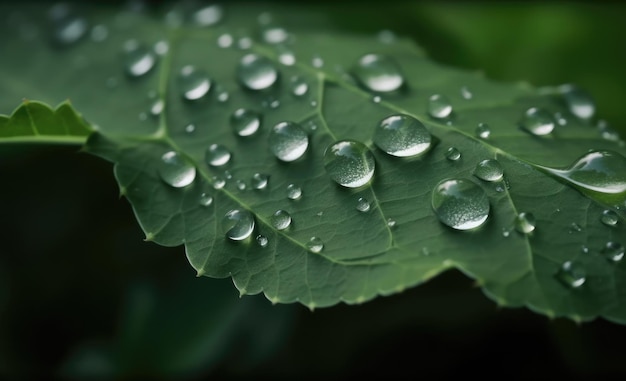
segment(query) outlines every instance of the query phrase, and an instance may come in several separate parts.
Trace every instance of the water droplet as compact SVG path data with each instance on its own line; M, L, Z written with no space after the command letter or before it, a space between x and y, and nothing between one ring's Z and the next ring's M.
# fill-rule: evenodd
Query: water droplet
M322 68L324 65L324 60L318 55L314 55L311 62L312 66L316 68Z
M249 212L244 210L235 209L227 212L222 220L222 228L227 238L234 241L241 241L251 236L255 226L255 220L253 215Z
M261 125L261 114L257 112L250 110L241 108L234 111L230 119L231 126L237 135L242 137L251 136L257 132Z
M432 207L439 220L444 224L458 230L468 230L477 228L484 224L489 215L490 207L489 201L487 196L483 189L471 181L462 179L447 179L438 183L433 190L432 195Z
M169 49L169 44L168 42L164 40L160 40L154 44L153 50L157 55L162 56L168 53Z
M511 230L510 228L503 227L502 230L502 236L506 238L510 236Z
M469 89L468 87L464 86L460 89L461 95L464 99L468 100L473 98L473 94Z
M253 40L249 37L241 37L237 42L239 49L244 50L250 49L253 43Z
M577 117L583 119L589 119L593 117L595 113L595 105L593 100L587 92L576 86L571 84L567 84L558 87L571 113Z
M68 9L64 15L60 15L60 17L52 17L53 25L54 25L53 36L55 42L61 45L70 45L79 41L86 33L89 28L87 20L74 14Z
M390 58L386 56L375 54L366 54L360 58L352 70L352 72L357 81L368 90L376 92L391 92L399 90L404 85L404 77L398 65Z
M601 254L608 260L613 262L617 262L621 261L624 256L625 252L624 246L619 243L610 241L609 240L601 251Z
M376 146L388 154L399 157L406 157L418 155L426 151L431 145L431 136L423 123L413 117L406 115L392 115L382 120L379 124L374 134L373 141Z
M303 156L309 145L309 139L305 130L298 124L294 122L281 122L274 126L269 137L269 146L274 155L279 159L286 162L290 162L298 159Z
M214 189L223 189L226 184L226 182L224 178L217 176L213 176L212 179L212 181Z
M204 27L215 25L217 23L222 19L223 13L222 7L218 5L209 5L198 10L194 13L192 18L194 23L199 26Z
M150 109L150 113L154 116L157 116L161 114L164 108L164 103L162 99L157 99L152 105Z
M265 28L262 32L262 37L265 42L269 44L279 44L284 42L288 39L289 35L287 31L284 28L275 26Z
M390 30L382 30L378 32L377 37L380 42L386 44L390 44L394 42L395 42L396 38L397 38L394 32Z
M256 241L259 246L263 248L264 248L268 245L269 241L267 237L263 235L257 235L256 237Z
M187 124L184 128L185 132L190 134L194 132L196 130L196 126L195 125L190 123L191 124Z
M247 185L244 180L239 179L235 182L238 190L243 191L247 189Z
M613 141L620 141L620 137L616 130L610 127L608 123L604 120L599 120L597 123L597 127L599 131L602 138L606 140Z
M262 190L267 188L269 180L269 175L260 173L254 173L252 177L251 183L253 188L258 190Z
M306 248L307 246L308 250L314 253L319 253L323 250L324 246L324 244L322 240L318 237L314 237L309 238L311 239L306 243Z
M227 33L224 33L217 37L217 45L221 48L229 48L233 45L234 39L232 35Z
M528 234L534 231L536 227L536 220L533 214L529 212L520 212L516 217L514 221L515 229L519 232L523 234Z
M188 64L181 69L179 79L180 86L183 98L190 100L197 100L206 95L209 91L211 86L211 82L207 74L202 70L198 69Z
M297 97L305 96L308 92L309 88L308 83L302 78L297 76L292 78L291 85L292 94Z
M555 112L554 114L554 118L558 125L563 126L567 125L567 119L559 112Z
M503 169L501 165L497 160L493 159L487 159L479 162L473 171L473 175L480 179L485 181L494 182L499 181L503 179Z
M96 42L101 42L106 40L108 36L109 32L108 28L105 25L99 24L92 27L90 35L91 39Z
M452 106L450 100L446 96L439 94L434 94L429 98L428 107L428 111L430 115L434 118L441 119L447 118L451 115L452 111Z
M275 228L279 230L285 230L291 225L292 219L289 213L284 210L278 210L272 215L271 220L271 222L274 227Z
M579 288L585 283L586 279L586 272L583 266L579 262L571 261L566 261L561 266L556 274L556 278L562 283L566 286L572 288Z
M584 189L607 194L618 194L626 192L626 158L618 153L606 150L607 151L591 151L585 154L576 160L569 166L563 169L557 169L546 167L540 167L550 173L576 186Z
M228 163L231 158L231 154L229 150L224 146L220 144L211 144L206 151L205 158L207 163L211 166L222 166Z
M359 197L357 201L356 208L358 211L363 212L368 212L370 209L370 205L369 201L365 198L363 197Z
M225 179L230 180L234 177L233 176L232 174L229 170L225 170L224 173L224 175Z
M390 228L394 228L397 224L397 223L394 219L390 218L387 221L387 226Z
M491 131L489 126L485 123L479 123L477 127L475 132L476 136L482 139L487 139L490 137Z
M287 197L292 200L296 200L300 198L302 195L302 189L298 186L294 184L289 184L287 187Z
M211 205L213 201L213 197L210 194L206 193L201 193L200 197L199 198L199 204L203 206L207 207Z
M135 40L130 40L125 43L124 49L126 54L125 63L126 72L133 77L141 77L148 73L156 64L156 55L149 49Z
M553 131L555 124L554 120L552 116L549 112L544 109L540 108L532 107L525 112L521 122L521 127L525 130L532 134L537 136L541 136L549 134Z
M146 112L143 112L139 113L138 117L140 121L146 121L148 118L148 116Z
M380 103L382 99L380 96L376 95L377 96L372 97L372 101L375 103Z
M461 157L461 153L457 148L453 147L450 147L446 150L445 155L446 159L447 159L451 161L458 161Z
M279 73L273 63L269 59L253 54L246 54L241 60L238 66L237 71L238 78L242 85L251 90L262 90L267 89L274 85L277 82Z
M611 210L604 210L601 216L601 222L606 225L612 227L617 225L619 218L616 212L615 212Z
M324 154L324 167L331 178L340 185L345 187L354 188L362 186L368 183L374 175L375 163L374 157L368 148L362 143L351 140L343 140L334 143L327 148Z
M287 66L291 66L295 64L296 62L296 58L294 54L289 51L285 51L280 53L278 58L280 63Z
M318 102L316 100L312 100L310 103L311 107L315 108L316 106L317 108Z
M173 187L178 188L184 187L190 184L194 181L196 174L196 169L192 163L174 151L170 151L162 155L158 168L158 173L163 181Z

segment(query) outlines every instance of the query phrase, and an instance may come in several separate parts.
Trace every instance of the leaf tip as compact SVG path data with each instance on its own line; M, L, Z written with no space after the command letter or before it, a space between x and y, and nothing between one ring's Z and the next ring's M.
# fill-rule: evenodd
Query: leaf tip
M147 232L149 233L146 233L146 237L145 237L144 241L149 242L153 241L155 237L155 234L151 232Z
M201 277L205 275L206 271L205 272L204 268L200 268L202 269L197 270L196 277Z
M311 302L307 304L306 303L306 307L312 312L314 311L317 306L316 303L312 302Z
M275 305L279 302L279 298L275 296L273 297L267 296L267 299L273 304L271 305Z
M245 288L241 288L240 290L239 288L239 298L241 298L247 294L247 290Z

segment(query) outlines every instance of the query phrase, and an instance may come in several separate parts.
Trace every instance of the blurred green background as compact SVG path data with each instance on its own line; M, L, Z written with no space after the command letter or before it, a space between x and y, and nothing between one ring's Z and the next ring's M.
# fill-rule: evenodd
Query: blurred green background
M325 377L330 378L378 374L415 377L434 376L441 378L491 374L535 377L540 374L567 377L625 376L626 328L601 320L579 325L564 319L551 320L526 309L498 309L467 277L451 271L422 286L357 306L340 305L312 312L299 305L272 305L260 295L240 298L229 279L196 278L181 248L165 248L146 242L126 200L119 199L110 164L69 147L0 147L0 171L4 179L0 191L2 253L0 257L0 375L4 379L174 379L179 380ZM616 2L387 2L302 2L298 7L326 13L337 29L374 35L384 28L416 40L435 60L447 65L483 71L490 80L527 81L538 86L576 83L596 97L598 115L626 136L626 116L622 110L626 92L626 50L622 39L626 34L626 5Z

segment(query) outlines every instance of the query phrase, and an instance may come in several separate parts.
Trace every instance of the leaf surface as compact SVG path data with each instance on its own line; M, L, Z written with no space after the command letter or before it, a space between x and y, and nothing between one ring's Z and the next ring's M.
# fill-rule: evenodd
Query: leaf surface
M401 38L385 39L326 30L309 20L324 20L293 9L275 7L270 24L258 25L269 16L258 8L230 6L200 9L220 21L198 26L198 8L167 8L161 12L116 11L109 8L88 8L76 13L89 25L76 41L61 43L43 39L50 16L37 10L9 18L0 48L12 58L1 63L2 71L16 74L0 82L17 99L27 95L51 104L69 98L77 109L100 126L89 138L85 149L114 163L114 172L122 194L128 198L148 239L169 247L184 244L188 260L201 276L231 277L242 295L262 293L273 303L301 302L312 309L341 303L362 303L377 296L398 293L454 267L471 277L500 305L528 307L543 314L587 320L600 316L619 322L626 321L625 263L607 254L607 249L623 250L625 227L625 145L606 129L596 127L594 118L578 118L559 88L536 89L526 84L494 83L480 74L442 66L429 59L413 42ZM441 223L432 207L433 189L445 179L460 179L476 186L487 198L490 210L485 224L463 232ZM373 180L356 189L341 187L330 178L324 166L324 154L330 145L344 138L364 143L375 159ZM429 151L416 157L400 158L386 154L372 140L381 120L400 113L420 120L433 138ZM359 58L372 53L392 59L405 84L398 90L387 94L369 90L354 73ZM306 130L308 146L302 158L287 163L277 158L270 147L271 130L281 122L297 122ZM251 53L268 60L279 76L274 85L262 90L246 89L237 70L244 56ZM584 183L570 181L561 171L591 150L614 153L612 161L589 167ZM223 216L234 210L252 214L255 228L241 242L227 239ZM188 64L207 73L211 89L197 100L184 99L185 84L180 77ZM525 112L532 107L547 111L555 127L551 133L537 137L519 127ZM163 158L174 152L178 164L196 175L188 186L171 187L163 179ZM261 114L260 130L250 136L239 136L232 127L233 113L241 108ZM497 160L504 171L504 180L491 182L473 176L478 163L487 159ZM129 75L129 62L138 62L126 51L144 45L152 64L144 75ZM429 112L429 98L437 93L448 97L453 111L449 118L433 118ZM225 146L232 156L225 165L209 165L205 151L213 144ZM533 214L537 227L526 235L513 228L520 212ZM288 211L293 222L286 230L276 228L272 217L277 210ZM575 264L574 287L564 285L564 269ZM290 183L302 188L302 197L294 200L286 196ZM254 174L268 175L268 186L255 189ZM357 200L362 197L371 204L368 212L357 211ZM452 146L461 152L460 160L449 160L446 154ZM310 251L310 238L320 238L324 249ZM476 135L479 124L489 125L489 137ZM308 85L304 94L293 94L295 82ZM608 225L601 221L607 209L617 222ZM39 65L42 60L53 65L55 76ZM608 181L615 182L618 191L607 191ZM17 22L33 29L9 28ZM602 184L592 190L585 181Z

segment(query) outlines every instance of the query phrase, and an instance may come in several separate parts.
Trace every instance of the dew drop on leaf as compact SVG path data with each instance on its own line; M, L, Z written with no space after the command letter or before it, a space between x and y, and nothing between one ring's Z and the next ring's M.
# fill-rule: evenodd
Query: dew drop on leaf
M268 89L276 83L279 75L278 71L272 62L266 58L252 53L244 56L241 60L237 68L237 76L240 83L248 89L253 90L261 90Z
M261 125L261 114L255 111L250 110L242 108L239 108L233 112L230 118L230 122L231 126L237 135L242 137L251 136L257 132Z
M223 48L229 48L233 45L234 39L232 35L228 33L224 33L220 35L219 35L217 39L217 43L218 47Z
M475 131L476 136L482 139L487 139L489 138L491 134L491 130L488 124L486 123L480 122L482 123L479 123Z
M534 231L536 227L536 220L533 214L529 212L521 212L515 217L514 224L515 229L519 232L523 234L528 234Z
M520 123L522 128L531 134L537 136L541 136L549 134L554 130L555 122L551 114L544 109L533 107L525 111L525 112Z
M156 64L156 55L149 49L135 40L130 40L125 43L124 48L126 56L125 57L125 68L127 73L132 77L141 77L148 73Z
M263 235L257 235L256 237L256 241L259 246L263 248L264 248L268 245L269 241L267 237Z
M497 160L493 159L486 159L479 162L476 166L473 171L473 175L480 179L485 181L494 182L501 181L503 178L503 169L501 165Z
M238 179L235 183L238 190L243 191L247 189L247 186L244 180Z
M180 70L179 80L182 97L188 100L198 100L207 94L211 87L211 82L208 76L205 72L190 65L186 65Z
M213 201L213 197L209 194L204 192L200 195L199 199L199 203L202 207L203 206L207 207L211 205Z
M365 185L372 179L375 168L375 161L371 152L363 143L352 140L343 140L334 143L327 148L324 154L324 166L326 171L331 178L340 185L349 188L356 188Z
M468 230L477 228L484 224L488 218L490 209L489 199L483 189L471 181L462 179L447 179L438 183L434 188L432 194L432 207L439 220L444 224L452 228L459 230Z
M277 210L271 217L271 222L273 227L279 230L285 230L291 225L292 219L290 214L284 210Z
M322 68L324 65L324 61L321 56L317 55L314 55L311 61L312 66L316 68Z
M307 82L302 78L298 76L296 76L292 78L291 83L291 90L293 95L297 97L301 97L307 94L309 89L309 86Z
M377 54L366 54L359 59L352 69L352 73L358 82L369 91L378 92L393 92L398 90L404 85L404 77L398 65L389 57Z
M450 147L446 150L445 155L446 159L447 159L451 161L458 161L461 157L461 153L457 148L453 147Z
M162 112L164 108L164 103L162 99L157 99L152 105L150 109L150 114L154 116L159 116Z
M468 100L473 98L473 94L469 89L467 86L462 86L464 87L461 87L460 91L462 98Z
M196 126L194 124L190 123L184 127L185 132L189 134L193 133L196 129Z
M269 44L279 44L283 43L288 40L289 35L287 31L283 28L278 26L271 26L263 29L262 34L263 41Z
M217 5L210 5L197 10L193 15L192 19L195 24L202 27L206 27L214 25L218 23L222 19L223 15L223 11L221 6Z
M617 225L619 219L617 213L611 210L604 210L600 218L602 223L608 226L612 227Z
M212 182L214 189L223 189L226 184L226 180L223 178L219 176L213 176L212 178Z
M370 209L370 205L369 201L365 198L364 197L360 197L357 199L356 208L357 210L361 212L368 212Z
M220 144L211 144L206 151L205 156L206 162L211 166L217 167L218 166L222 166L228 163L231 158L231 154L229 150L224 146Z
M252 187L257 190L262 190L267 188L269 181L269 175L261 173L256 173L252 175L251 183Z
M394 219L390 218L387 221L387 225L389 228L393 228L396 227L397 223Z
M292 200L296 200L302 197L302 189L298 186L294 184L289 184L287 187L287 197Z
M163 181L173 187L178 188L184 187L190 184L194 181L196 174L196 170L192 163L174 151L169 151L162 155L158 168L158 173Z
M576 289L582 286L586 281L586 272L582 264L578 262L574 261L565 261L561 266L556 274L556 278L563 284L567 287Z
M227 238L234 241L241 241L251 236L255 226L255 220L253 215L249 212L245 210L234 209L227 212L224 216L221 223L222 228Z
M295 64L296 62L296 58L295 56L292 52L288 51L284 51L279 54L278 58L280 63L287 66L291 66Z
M617 262L621 261L624 256L625 252L624 246L616 242L610 241L605 244L603 249L601 250L601 254L608 260L613 262Z
M293 122L281 122L274 126L269 136L269 147L273 154L279 159L286 162L290 162L298 159L303 156L307 149L309 144L309 138L306 132L301 126L300 124Z
M99 24L94 26L91 29L90 35L91 39L95 42L101 42L106 40L109 34L109 30L108 29L105 25Z
M595 113L595 105L593 99L587 92L576 86L571 84L560 85L558 88L564 99L571 113L581 119L589 119L593 117Z
M75 14L70 10L68 8L65 13L50 17L54 27L53 32L53 36L54 40L57 44L66 46L71 45L79 41L86 33L89 28L87 20Z
M319 253L323 250L324 246L324 244L322 240L318 237L314 237L316 236L310 238L310 239L306 244L307 249L312 252L315 253Z
M439 94L434 94L429 98L428 105L428 114L434 118L441 119L448 118L452 112L452 105L450 101L446 96Z
M392 115L382 120L377 127L374 134L373 139L374 144L389 155L400 157L406 157L418 155L429 149L431 145L431 136L424 124L412 116L406 115Z

